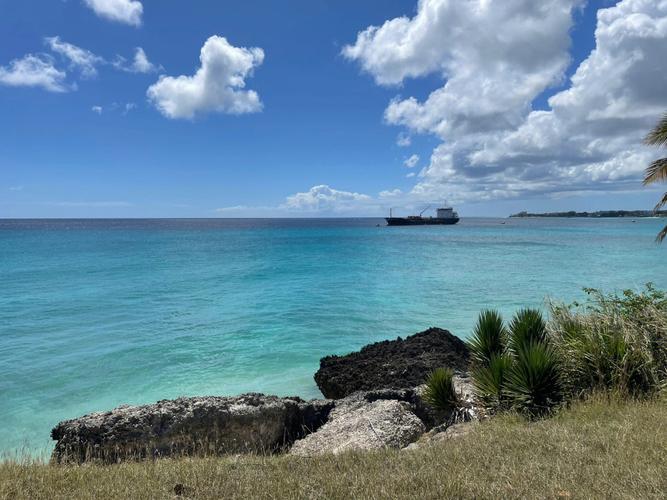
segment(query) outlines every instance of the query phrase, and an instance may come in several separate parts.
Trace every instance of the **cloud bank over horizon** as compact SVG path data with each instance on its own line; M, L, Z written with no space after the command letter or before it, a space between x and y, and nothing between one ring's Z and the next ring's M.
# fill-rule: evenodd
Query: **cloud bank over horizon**
M598 10L594 49L575 71L567 87L548 98L548 110L532 109L535 98L563 82L570 59L570 36L574 12L583 6L580 0L508 0L503 2L436 0L420 0L415 17L399 17L361 31L354 44L345 46L342 54L372 76L379 86L397 86L409 79L436 74L442 76L443 84L422 101L414 97L392 99L385 111L385 123L403 127L408 134L431 134L441 139L406 200L446 198L455 203L534 196L555 197L587 192L640 189L641 173L656 152L641 146L642 137L664 111L664 91L667 81L667 3L643 0L623 0L614 6Z

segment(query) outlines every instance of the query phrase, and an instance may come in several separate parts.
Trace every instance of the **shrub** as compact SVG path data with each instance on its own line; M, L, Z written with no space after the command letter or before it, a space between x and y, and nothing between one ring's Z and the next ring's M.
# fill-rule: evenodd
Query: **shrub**
M437 410L442 411L450 411L456 408L459 404L459 399L453 384L453 378L454 374L452 370L448 368L439 368L431 372L426 381L426 387L423 398L428 404Z
M522 346L515 352L513 361L507 373L506 390L508 398L512 407L531 417L544 415L561 402L562 394L560 377L559 362L556 352L550 347L546 341L532 341Z
M479 365L488 365L492 358L499 356L504 352L506 340L506 332L503 320L501 315L498 311L492 310L483 310L480 314L471 339L468 343L469 348L474 362Z
M571 396L576 397L598 390L618 392L622 395L636 396L654 393L662 387L667 379L667 301L663 293L656 290L649 283L645 292L638 293L626 290L621 297L614 295L605 295L597 290L585 289L590 299L585 303L568 306L551 304L551 321L549 325L549 336L562 360L565 387Z

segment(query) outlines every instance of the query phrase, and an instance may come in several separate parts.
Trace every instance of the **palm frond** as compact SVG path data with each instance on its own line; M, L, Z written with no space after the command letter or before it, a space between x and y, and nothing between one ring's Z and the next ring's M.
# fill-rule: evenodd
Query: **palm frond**
M644 142L647 145L651 145L660 146L667 145L667 112L660 120L651 132L645 137Z
M654 208L655 213L656 212L660 210L663 206L667 204L667 192L665 192L662 198L656 205Z
M661 243L667 236L667 226L665 226L656 237L656 242Z
M643 182L644 185L653 184L651 183L667 180L667 158L662 158L654 161L646 168L645 172L645 176Z

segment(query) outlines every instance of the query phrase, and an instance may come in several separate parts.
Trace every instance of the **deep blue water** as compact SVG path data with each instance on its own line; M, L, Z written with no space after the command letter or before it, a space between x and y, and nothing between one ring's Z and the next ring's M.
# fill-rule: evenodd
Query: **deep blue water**
M664 219L466 219L456 226L384 227L382 219L200 220L0 220L0 453L18 449L34 453L50 448L49 431L58 421L92 411L186 395L228 395L249 391L317 397L319 393L312 377L323 355L348 352L374 341L408 335L436 324L466 338L481 307L496 307L508 314L522 306L541 306L547 297L570 301L582 297L582 286L610 289L638 288L648 281L667 289L666 248L652 242Z

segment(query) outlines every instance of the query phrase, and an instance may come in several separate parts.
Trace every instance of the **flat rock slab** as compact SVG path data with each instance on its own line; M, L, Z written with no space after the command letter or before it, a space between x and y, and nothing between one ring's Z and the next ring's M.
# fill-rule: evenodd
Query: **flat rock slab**
M112 462L128 459L159 456L203 454L216 455L231 453L269 453L283 448L296 439L316 429L326 420L333 405L325 401L307 403L297 398L282 398L257 394L247 394L236 397L196 397L162 401L149 405L120 407L110 411L91 414L59 423L52 431L52 438L57 441L52 457L55 462L82 462L93 460Z
M434 327L406 338L380 342L366 346L357 352L342 356L328 356L320 360L320 367L314 378L322 393L326 398L339 399L358 391L368 391L386 388L411 388L423 384L428 374L433 370L440 367L448 367L460 372L467 371L469 362L469 350L463 341L446 330Z
M312 456L326 454L334 454L355 450L373 450L387 448L402 448L418 439L425 431L424 423L412 412L410 404L403 401L388 399L380 399L360 405L356 401L349 405L338 406L329 414L329 421L317 431L295 442L290 450L290 454L300 456Z

